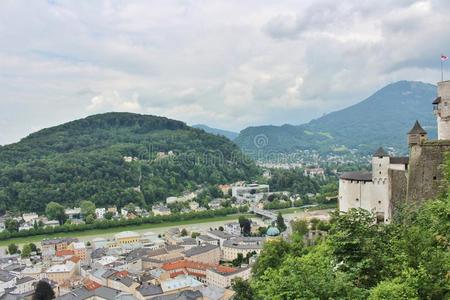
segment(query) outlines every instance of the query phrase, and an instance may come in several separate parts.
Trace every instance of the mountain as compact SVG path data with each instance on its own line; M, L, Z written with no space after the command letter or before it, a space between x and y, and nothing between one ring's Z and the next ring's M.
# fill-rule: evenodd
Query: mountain
M191 126L198 129L201 129L208 133L224 136L231 140L234 140L239 134L240 133L225 130L214 128L208 126L203 124L197 124Z
M265 126L249 127L241 131L240 135L234 140L245 152L252 154L260 152L269 153L277 152L286 153L292 153L299 150L312 149L317 150L323 153L344 151L348 149L356 149L365 154L371 153L380 146L391 147L398 151L403 153L407 152L406 135L417 119L422 125L432 138L436 135L436 121L433 115L431 103L436 95L436 86L420 82L400 81L386 86L364 100L349 107L329 114L302 125Z
M55 201L67 206L76 206L82 200L90 200L100 207L111 205L122 206L130 202L144 206L148 206L169 196L181 193L186 190L196 190L199 185L224 183L251 178L257 174L257 167L250 161L243 159L239 148L227 138L210 134L177 121L155 116L126 113L109 113L92 116L36 132L17 143L0 147L0 210L11 210L43 212L48 202Z

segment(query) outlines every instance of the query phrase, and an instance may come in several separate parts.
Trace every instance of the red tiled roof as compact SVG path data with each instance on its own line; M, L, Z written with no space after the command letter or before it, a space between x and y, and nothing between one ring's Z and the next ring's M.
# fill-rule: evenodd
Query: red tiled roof
M176 272L170 273L170 277L173 278L179 276L177 275L182 275L186 274L182 271L178 271Z
M74 255L74 251L72 250L66 249L64 250L60 250L56 251L56 256L58 257L67 256Z
M86 279L83 284L86 289L91 291L101 287L103 286L98 283L89 279Z
M120 271L114 274L119 277L124 277L128 276L129 272L127 271Z
M77 256L72 256L70 259L72 262L77 263L81 260L81 258Z
M236 269L232 267L222 266L223 265L218 265L218 266L214 268L219 272L224 273L232 273L236 271Z
M163 264L161 268L166 271L189 268L194 269L206 270L214 266L211 265L197 262L186 260L177 260L179 261L171 262Z

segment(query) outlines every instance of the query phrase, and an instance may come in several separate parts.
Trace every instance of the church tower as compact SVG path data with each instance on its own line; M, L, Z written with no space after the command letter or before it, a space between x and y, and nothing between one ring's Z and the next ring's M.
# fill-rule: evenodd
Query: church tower
M443 81L438 83L438 97L434 100L433 104L434 108L434 112L437 118L438 140L450 140L450 81Z

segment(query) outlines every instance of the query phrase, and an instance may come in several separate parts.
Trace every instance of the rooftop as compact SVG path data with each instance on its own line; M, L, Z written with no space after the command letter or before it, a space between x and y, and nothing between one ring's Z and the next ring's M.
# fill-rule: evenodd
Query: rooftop
M423 129L418 121L417 119L414 125L410 131L409 130L408 134L427 134L427 132Z
M194 247L183 252L186 257L189 257L197 255L211 251L217 248L219 248L219 246L210 244L206 243L208 244L203 244L199 246L195 247Z
M345 172L347 173L343 173L340 177L340 179L348 180L361 181L369 182L372 181L372 173L368 172Z

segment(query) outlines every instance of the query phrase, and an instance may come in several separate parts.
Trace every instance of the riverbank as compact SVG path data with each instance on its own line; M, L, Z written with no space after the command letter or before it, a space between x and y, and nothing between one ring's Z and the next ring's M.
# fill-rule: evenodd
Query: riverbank
M184 226L201 224L223 222L235 220L236 222L239 216L254 217L250 214L234 214L232 215L209 218L188 220L182 221L153 224L130 225L126 226L103 229L97 229L78 232L72 232L30 236L31 237L13 238L0 241L0 247L5 247L13 243L19 245L30 243L39 243L44 239L60 237L76 237L84 240L88 240L99 236L104 237L112 236L113 234L124 231L145 231L151 229L166 229L172 227L182 227Z

